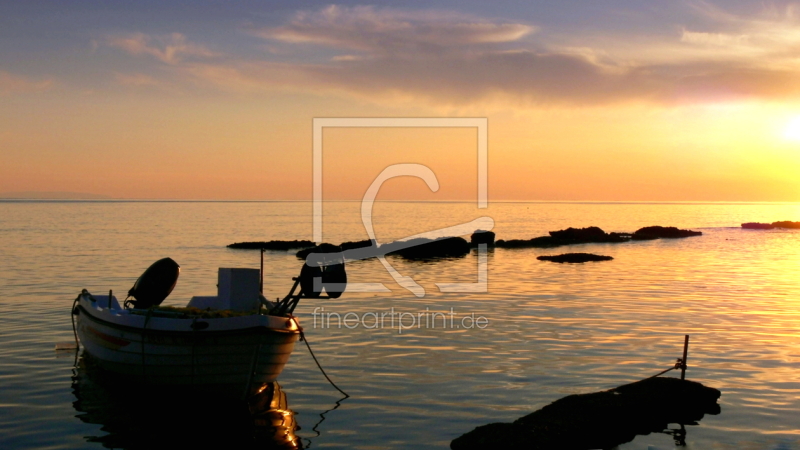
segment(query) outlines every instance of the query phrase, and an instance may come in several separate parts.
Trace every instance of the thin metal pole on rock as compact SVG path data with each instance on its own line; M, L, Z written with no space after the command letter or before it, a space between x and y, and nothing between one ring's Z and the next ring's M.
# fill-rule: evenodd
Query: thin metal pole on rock
M685 374L687 367L688 346L689 344L689 335L685 335L683 354L681 368L681 380L685 380Z

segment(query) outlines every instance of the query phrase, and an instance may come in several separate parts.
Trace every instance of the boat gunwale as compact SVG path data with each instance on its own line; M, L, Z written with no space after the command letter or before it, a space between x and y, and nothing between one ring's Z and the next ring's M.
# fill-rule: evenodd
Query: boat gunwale
M79 315L87 314L90 320L103 324L107 326L125 331L137 332L140 333L145 332L149 335L157 334L162 335L169 335L184 336L188 334L202 333L204 335L214 335L219 336L245 334L251 334L254 332L260 332L264 334L274 333L291 334L300 334L300 329L279 329L263 325L244 328L224 330L188 330L184 331L174 330L166 330L154 328L137 327L115 323L96 316L90 309L78 303ZM195 319L189 318L168 318L160 317L160 319L193 321ZM202 319L203 321L208 320L220 320L218 319ZM288 321L294 318L287 317ZM224 317L219 319L225 320Z

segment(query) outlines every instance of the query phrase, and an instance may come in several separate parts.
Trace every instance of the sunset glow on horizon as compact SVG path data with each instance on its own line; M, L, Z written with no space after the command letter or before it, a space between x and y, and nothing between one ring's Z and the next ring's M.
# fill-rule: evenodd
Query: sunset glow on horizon
M800 141L800 115L791 120L787 126L785 132L785 137L791 140Z
M311 200L312 119L319 117L487 117L489 125L489 200L694 201L800 201L800 62L792 51L800 42L800 5L784 2L657 2L648 6L620 0L601 4L532 2L527 4L446 1L369 6L351 1L326 6L312 2L230 4L204 1L183 7L154 2L110 6L89 1L35 5L24 2L0 5L0 149L0 192L82 192L119 198L269 200ZM408 161L430 166L442 185L436 194L412 179L388 182L378 199L467 200L475 198L475 134L469 130L441 129L366 130L351 129L325 131L325 199L359 200L373 178L387 165Z

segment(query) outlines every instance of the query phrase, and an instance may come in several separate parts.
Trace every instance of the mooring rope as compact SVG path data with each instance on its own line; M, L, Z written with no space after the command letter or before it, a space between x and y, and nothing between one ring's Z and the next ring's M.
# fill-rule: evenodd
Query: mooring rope
M290 317L295 324L298 328L300 334L300 338L304 341L313 359L317 366L320 370L323 375L332 386L338 391L346 397L344 398L349 398L350 396L336 385L326 373L320 364L310 346L309 342L305 336L302 328L294 317Z
M326 419L326 414L333 411L337 409L341 406L341 402L348 398L347 396L336 401L334 407L327 410L319 414L320 420L312 427L312 431L316 432L314 438L321 436L321 432L318 428ZM312 440L311 438L304 438L307 442L305 449L311 448Z
M76 353L80 348L80 346L75 323L75 311L76 305L77 305L82 294L79 294L74 301L73 304L71 311L71 316L72 326L76 347Z
M674 366L664 370L652 376L645 378L646 379L651 379L657 377L666 373L672 370L680 369L685 368L685 366L681 358L678 358Z

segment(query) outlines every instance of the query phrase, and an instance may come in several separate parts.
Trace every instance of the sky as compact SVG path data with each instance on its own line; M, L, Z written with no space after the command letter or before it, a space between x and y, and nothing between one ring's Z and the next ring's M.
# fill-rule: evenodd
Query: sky
M488 200L603 201L800 201L800 3L725 1L465 1L351 2L175 1L103 2L77 1L0 2L0 192L77 192L131 199L304 200L312 199L312 120L331 117L411 117L486 118L488 122ZM414 177L393 178L382 185L379 200L474 200L477 192L477 131L457 128L326 128L323 134L323 197L327 200L359 200L382 169L397 163L422 163L433 170L441 186L435 193Z

